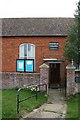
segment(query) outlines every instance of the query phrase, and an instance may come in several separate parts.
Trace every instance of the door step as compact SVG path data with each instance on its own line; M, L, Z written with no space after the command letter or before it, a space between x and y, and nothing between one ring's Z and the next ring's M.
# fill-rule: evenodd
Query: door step
M48 86L53 89L57 89L60 88L60 84L56 84Z

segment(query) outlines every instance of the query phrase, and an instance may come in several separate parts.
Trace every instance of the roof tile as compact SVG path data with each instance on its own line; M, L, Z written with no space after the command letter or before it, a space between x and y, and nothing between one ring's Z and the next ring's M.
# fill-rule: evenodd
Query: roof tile
M71 26L72 23L73 25L74 19L75 18L3 18L2 21L2 36L67 36L69 27Z

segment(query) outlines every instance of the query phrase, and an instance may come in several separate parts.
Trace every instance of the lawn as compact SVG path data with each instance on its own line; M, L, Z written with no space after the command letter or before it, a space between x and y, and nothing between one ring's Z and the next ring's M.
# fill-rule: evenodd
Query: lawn
M67 113L66 117L69 118L80 119L80 94L77 94L73 96L69 96L67 99Z
M2 91L0 89L0 120L2 117Z
M31 98L28 100L21 103L20 104L20 110L19 108L20 112L21 113L17 114L16 109L16 96L17 90L13 90L15 89L11 90L3 90L2 93L2 118L19 118L23 110L24 111L29 112L38 107L44 103L47 102L47 97L43 94L39 94L38 97L37 102L36 99L35 97ZM21 90L23 91L20 91L20 97L21 99L29 96L35 93L33 93L33 92L25 90Z

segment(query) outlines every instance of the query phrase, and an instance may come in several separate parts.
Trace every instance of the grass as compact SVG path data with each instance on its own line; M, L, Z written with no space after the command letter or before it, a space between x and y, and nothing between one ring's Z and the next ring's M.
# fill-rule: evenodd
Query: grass
M3 90L2 93L2 118L19 118L20 116L20 114L17 114L16 111L16 96L17 90ZM21 103L20 104L20 110L19 108L20 112L24 110L24 111L29 112L38 107L44 103L47 102L47 98L48 97L44 96L44 94L41 94L39 95L38 96L37 102L35 97L34 97L28 100ZM21 99L29 96L33 94L31 91L22 90L21 92L20 90L20 97Z
M66 117L69 118L80 119L80 94L77 94L73 96L69 96L67 99L67 112Z
M0 120L2 117L2 91L0 89Z

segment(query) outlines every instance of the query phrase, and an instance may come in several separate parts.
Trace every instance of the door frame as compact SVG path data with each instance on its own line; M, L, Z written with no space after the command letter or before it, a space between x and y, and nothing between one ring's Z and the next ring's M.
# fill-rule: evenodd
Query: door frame
M61 81L60 72L60 63L49 63L49 87L51 86L55 86L53 87L57 86L55 85L60 86Z

